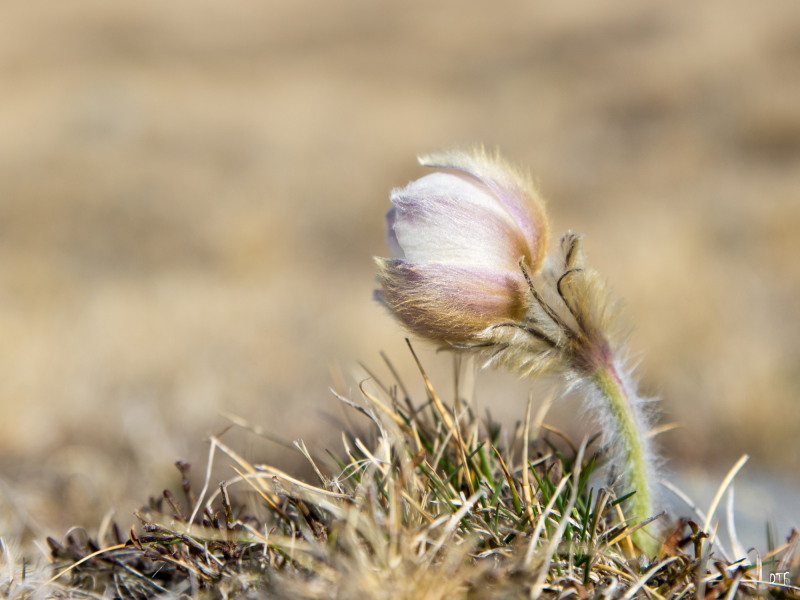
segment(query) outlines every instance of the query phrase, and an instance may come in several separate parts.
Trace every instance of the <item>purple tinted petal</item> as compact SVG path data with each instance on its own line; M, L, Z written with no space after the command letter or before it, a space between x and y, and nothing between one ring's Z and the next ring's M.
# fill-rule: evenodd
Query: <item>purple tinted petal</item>
M485 268L440 264L414 264L401 260L377 259L379 270L379 280L382 286L382 301L407 328L424 337L439 341L454 342L471 340L488 327L503 322L520 319L525 313L524 282L506 272Z
M387 245L393 257L402 259L405 258L405 254L399 243L395 229L396 215L396 208L392 207L386 214L387 232L386 237Z

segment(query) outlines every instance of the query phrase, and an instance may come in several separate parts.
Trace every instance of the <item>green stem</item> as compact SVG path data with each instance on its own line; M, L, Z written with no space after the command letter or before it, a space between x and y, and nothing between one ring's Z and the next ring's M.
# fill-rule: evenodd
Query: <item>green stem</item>
M650 463L646 435L643 422L639 416L630 391L626 386L613 364L608 364L598 368L591 374L591 378L607 403L607 407L616 424L622 447L620 451L624 464L627 486L636 493L628 500L627 516L633 520L634 524L645 520L653 515ZM658 552L660 545L647 526L639 529L632 534L633 542L645 553L652 556Z

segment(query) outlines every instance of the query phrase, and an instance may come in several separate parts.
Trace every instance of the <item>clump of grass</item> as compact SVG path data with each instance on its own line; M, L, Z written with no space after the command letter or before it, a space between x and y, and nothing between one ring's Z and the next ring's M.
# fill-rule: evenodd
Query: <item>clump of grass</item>
M427 395L415 403L400 382L385 386L374 378L361 386L361 399L339 399L369 420L370 435L342 434L343 453L330 456L332 467L325 470L300 441L295 444L312 465L318 481L302 481L269 465L251 464L216 437L212 438L208 471L201 491L192 488L188 465L180 462L181 488L177 493L166 491L139 512L141 525L125 535L111 524L95 539L73 533L62 543L49 539L55 573L47 583L32 587L1 545L0 556L9 559L8 576L0 581L0 595L15 598L109 596L119 598L163 597L344 599L533 598L629 598L760 597L800 598L798 587L771 585L763 573L780 570L799 574L798 536L757 561L731 563L720 556L708 532L692 521L679 521L655 558L637 554L630 535L645 524L626 521L622 498L615 497L612 487L591 486L606 454L590 439L578 444L542 424L543 410L533 417L530 401L523 424L508 433L488 418L479 418L462 399L446 403L422 370ZM211 488L211 462L222 455L237 475Z

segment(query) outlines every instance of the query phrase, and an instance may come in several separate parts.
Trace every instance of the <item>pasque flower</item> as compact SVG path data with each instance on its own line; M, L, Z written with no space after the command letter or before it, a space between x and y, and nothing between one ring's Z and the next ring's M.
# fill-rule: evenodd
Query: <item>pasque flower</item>
M482 354L489 364L500 364L526 377L543 373L561 373L570 388L580 390L599 418L605 444L611 450L612 462L624 476L625 491L636 491L626 506L633 521L640 522L652 516L653 455L650 447L647 416L633 380L625 366L614 313L599 275L585 266L579 236L569 233L562 237L560 253L542 269L548 238L548 227L542 201L529 179L506 165L500 158L481 152L451 152L422 156L420 163L440 170L391 192L392 209L387 213L388 244L395 258L376 258L381 289L375 294L410 331L437 343ZM632 534L635 544L650 554L657 552L659 545L652 528L642 527Z
M444 343L476 342L491 327L510 320L519 320L525 317L529 293L520 263L533 272L540 268L547 243L548 231L542 202L530 181L495 157L483 153L448 152L420 157L421 164L442 169L391 193L392 207L387 215L388 243L396 258L377 258L382 289L377 295L407 328L423 337Z

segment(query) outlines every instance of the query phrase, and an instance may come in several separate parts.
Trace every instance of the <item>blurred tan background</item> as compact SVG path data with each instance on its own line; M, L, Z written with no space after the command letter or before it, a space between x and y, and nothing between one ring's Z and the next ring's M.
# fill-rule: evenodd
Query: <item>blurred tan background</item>
M340 370L348 382L358 360L386 376L378 352L387 351L417 393L423 391L398 328L371 299L374 255L385 254L382 223L390 189L422 174L413 156L456 144L484 143L532 170L547 199L556 234L570 228L586 234L587 253L628 306L644 390L662 398L661 421L684 424L660 438L670 469L725 469L744 452L753 457L748 469L800 484L800 308L800 4L787 2L635 3L439 2L141 1L54 0L2 3L0 14L0 498L37 531L57 532L71 524L95 525L109 508L124 522L147 495L178 482L172 461L187 457L201 474L208 437L228 424L219 411L234 413L286 440L304 437L314 448L337 447L343 411L327 390ZM480 376L480 403L509 424L522 417L528 386L503 373ZM238 430L223 438L255 460L291 465L291 451ZM579 403L567 399L553 412L553 423L579 433L592 424L574 415ZM425 350L426 366L442 388L450 386L450 360Z

